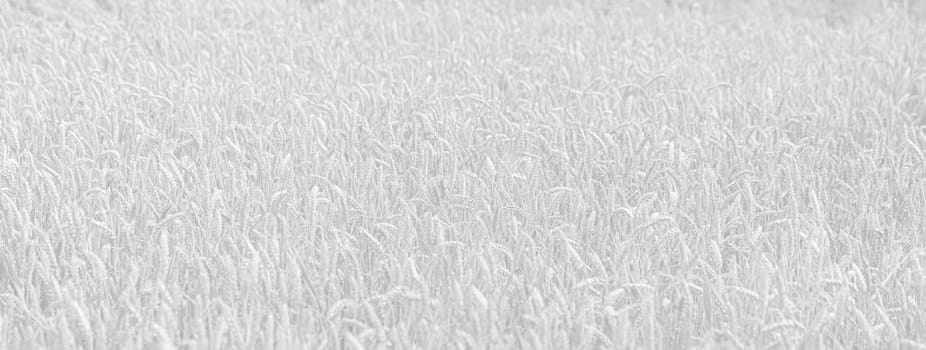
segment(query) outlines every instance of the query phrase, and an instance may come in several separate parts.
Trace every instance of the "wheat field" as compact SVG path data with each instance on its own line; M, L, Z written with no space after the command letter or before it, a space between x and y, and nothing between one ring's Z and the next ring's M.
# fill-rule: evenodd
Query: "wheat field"
M390 0L235 0L108 1L3 0L0 11L0 349L926 349L926 36L926 25L910 3L829 1L818 7L794 1Z

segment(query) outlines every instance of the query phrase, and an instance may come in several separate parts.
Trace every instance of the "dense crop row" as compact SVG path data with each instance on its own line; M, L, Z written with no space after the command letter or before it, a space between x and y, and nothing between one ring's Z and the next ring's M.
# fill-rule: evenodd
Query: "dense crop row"
M848 348L926 348L926 29L908 11L795 12L795 5L710 3L699 7L595 2L365 1L195 1L59 2L14 0L0 7L0 348L365 348L682 348L698 346Z

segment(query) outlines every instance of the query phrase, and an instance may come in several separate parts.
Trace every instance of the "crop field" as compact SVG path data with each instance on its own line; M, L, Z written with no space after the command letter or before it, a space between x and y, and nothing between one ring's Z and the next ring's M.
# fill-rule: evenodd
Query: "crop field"
M169 0L3 0L0 4L0 349L669 349L702 348L789 349L926 349L926 20L913 1L839 1L345 0Z

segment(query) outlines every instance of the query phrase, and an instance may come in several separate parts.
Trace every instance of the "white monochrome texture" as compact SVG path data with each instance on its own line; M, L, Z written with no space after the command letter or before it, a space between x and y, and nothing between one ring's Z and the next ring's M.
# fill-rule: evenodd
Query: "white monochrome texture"
M926 349L926 0L0 0L0 349Z

